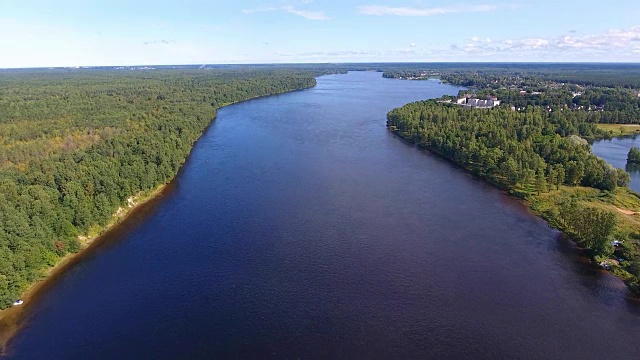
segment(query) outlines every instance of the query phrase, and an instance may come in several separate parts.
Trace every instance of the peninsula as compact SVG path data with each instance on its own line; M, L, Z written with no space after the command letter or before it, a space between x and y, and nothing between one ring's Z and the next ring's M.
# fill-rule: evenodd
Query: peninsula
M586 139L605 138L615 135L611 128L640 122L640 103L635 88L637 83L626 84L629 88L619 87L620 83L629 80L619 72L604 78L585 72L570 83L560 82L565 73L524 75L496 70L492 72L457 71L441 76L454 84L473 85L470 90L462 91L459 96L411 103L388 113L387 127L403 138L435 153L527 202L533 211L576 241L598 265L621 278L635 295L640 295L640 222L635 218L640 208L640 196L628 189L629 173L614 167L592 154ZM468 98L492 97L492 106L460 106L468 103ZM631 151L628 159L635 161L637 152Z

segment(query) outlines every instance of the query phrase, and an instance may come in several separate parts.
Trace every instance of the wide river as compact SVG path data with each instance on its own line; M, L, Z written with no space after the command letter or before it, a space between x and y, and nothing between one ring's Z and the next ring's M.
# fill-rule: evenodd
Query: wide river
M241 103L221 109L215 122L195 145L191 156L165 196L142 220L113 236L108 244L73 268L47 292L33 301L27 326L14 338L9 347L9 357L41 359L203 358L348 359L399 358L584 359L640 359L640 304L631 300L623 282L591 266L574 245L529 212L521 203L453 166L394 137L385 127L386 112L411 101L458 93L458 88L433 81L408 81L385 79L373 71L319 77L316 88Z

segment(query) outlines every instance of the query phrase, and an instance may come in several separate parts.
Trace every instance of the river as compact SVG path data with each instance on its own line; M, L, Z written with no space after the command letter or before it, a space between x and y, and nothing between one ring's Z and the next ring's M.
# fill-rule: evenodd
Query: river
M627 166L627 156L631 147L640 147L640 137L634 136L632 137L625 137L615 138L608 140L597 140L592 145L592 152L614 166L625 170L630 173L631 180L629 184L629 188L640 194L640 167L632 164Z
M408 81L385 79L373 71L319 77L316 88L239 103L219 110L217 119L196 144L190 157L169 190L150 213L65 274L48 292L33 301L27 326L9 343L9 357L53 359L174 358L363 358L630 359L640 358L640 308L618 279L589 265L576 247L514 199L440 159L404 143L385 129L386 112L411 101L457 93L459 88L433 81Z

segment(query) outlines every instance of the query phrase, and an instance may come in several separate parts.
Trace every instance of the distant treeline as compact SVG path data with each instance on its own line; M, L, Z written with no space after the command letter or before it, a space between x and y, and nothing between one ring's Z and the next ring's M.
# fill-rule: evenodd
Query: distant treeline
M108 222L118 207L127 205L127 199L137 193L150 190L171 180L187 157L193 144L214 118L219 107L251 98L311 87L316 83L314 76L331 71L323 69L270 69L183 70L129 71L102 70L0 71L0 307L9 306L27 286L40 278L44 269L55 264L63 254L80 250L78 235L98 230Z
M489 63L485 64L469 63L410 63L381 66L380 70L384 71L384 76L391 78L415 76L425 72L432 73L444 81L457 85L482 88L496 86L504 86L517 80L522 86L536 86L544 82L553 82L575 84L586 86L617 87L632 88L636 89L640 88L640 65L636 64L565 64Z

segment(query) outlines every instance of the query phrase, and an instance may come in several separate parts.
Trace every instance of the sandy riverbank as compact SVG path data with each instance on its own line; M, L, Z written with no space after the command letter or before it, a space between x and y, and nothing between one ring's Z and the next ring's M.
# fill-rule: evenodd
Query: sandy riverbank
M20 297L25 302L19 306L14 306L0 311L0 354L5 354L7 345L20 329L28 323L28 319L32 313L32 304L49 289L55 285L68 271L87 257L95 255L98 251L115 242L144 219L153 211L164 195L172 190L172 181L168 184L162 185L153 190L133 196L127 200L128 206L119 208L114 214L111 221L96 236L79 236L82 248L79 252L67 255L60 259L57 264L47 270L43 278L29 287Z

